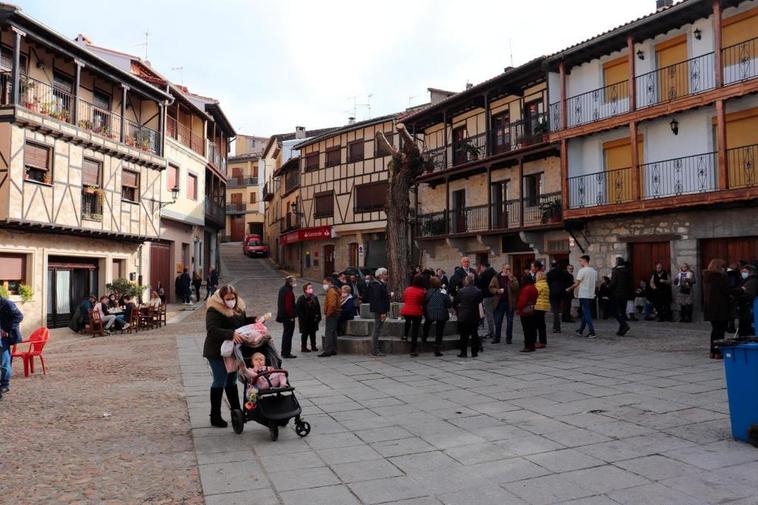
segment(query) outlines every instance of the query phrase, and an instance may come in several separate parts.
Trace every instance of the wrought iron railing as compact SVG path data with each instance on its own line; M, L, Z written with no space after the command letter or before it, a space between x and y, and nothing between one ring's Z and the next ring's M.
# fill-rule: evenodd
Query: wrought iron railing
M452 143L452 160L452 164L448 168L452 167L480 159L486 157L486 133L481 133Z
M234 213L245 213L247 209L247 204L243 203L227 203L226 206L226 212L227 214Z
M556 192L552 193L547 193L538 195L532 198L524 197L523 214L523 222L524 226L530 226L559 221L561 218L561 192Z
M206 194L205 207L205 213L206 219L210 219L217 224L221 224L223 226L225 219L225 210L223 206L212 199L212 197Z
M121 116L111 111L96 106L86 101L80 99L78 109L78 127L88 130L111 139L119 140L121 128Z
M433 237L447 235L447 225L446 212L444 211L425 214L421 214L416 217L416 233L418 237Z
M19 97L20 105L32 111L41 113L62 121L71 122L74 102L74 95L68 91L62 90L51 85L28 76L23 75L20 79L20 90ZM12 83L9 86L9 99L11 95Z
M568 178L569 208L574 209L580 208L622 203L633 200L633 173L630 167L571 177Z
M628 82L625 80L567 98L567 127L572 127L593 122L625 113L630 110L630 104Z
M521 223L520 217L521 213L521 209L520 200L510 200L491 204L490 223L490 230L496 230L507 229L520 227Z
M723 84L725 85L758 77L758 38L754 38L722 49Z
M474 206L450 210L450 218L449 229L451 234L466 233L480 231L486 231L488 228L488 205Z
M273 198L275 192L278 185L275 181L271 180L264 184L262 193L264 201L268 201Z
M696 155L654 162L640 165L640 181L643 199L652 199L686 194L710 192L718 189L717 175L717 153L710 152Z
M756 161L758 161L758 145L754 144L735 148L727 150L728 184L729 188L755 187L758 183L758 174L756 170Z
M233 177L228 178L227 183L227 187L240 187L253 186L258 184L258 177Z
M495 129L491 131L491 154L497 154L502 153L547 141L550 129L548 123L549 117L547 113L541 113L519 121L510 123L506 128Z
M159 153L160 139L160 135L158 131L143 125L127 120L126 123L125 141L128 145L136 147L144 151L148 151L157 154Z
M447 162L447 153L448 149L443 146L427 150L424 153L425 158L429 161L432 167L431 170L433 172L445 171L448 167Z
M93 221L102 221L103 217L101 194L98 190L92 189L85 187L82 191L81 214L81 218Z
M549 123L551 132L556 132L562 130L561 121L561 102L557 102L549 105Z
M281 218L280 223L280 232L284 233L290 231L300 228L300 218L295 214L288 212L285 217Z
M175 118L167 117L166 124L166 134L167 136L176 140L200 155L204 157L205 143L202 136L197 134L193 133L189 127L179 122Z
M710 90L715 88L714 53L712 52L685 61L664 67L651 72L640 75L635 78L636 94L636 105L638 109L672 101L680 98Z

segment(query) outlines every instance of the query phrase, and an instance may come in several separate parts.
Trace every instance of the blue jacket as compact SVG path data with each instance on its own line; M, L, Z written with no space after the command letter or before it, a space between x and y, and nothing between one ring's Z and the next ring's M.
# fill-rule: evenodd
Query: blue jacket
M3 343L12 345L22 342L22 337L19 329L19 325L23 319L23 314L17 307L14 302L0 296L0 328L8 335L3 338Z

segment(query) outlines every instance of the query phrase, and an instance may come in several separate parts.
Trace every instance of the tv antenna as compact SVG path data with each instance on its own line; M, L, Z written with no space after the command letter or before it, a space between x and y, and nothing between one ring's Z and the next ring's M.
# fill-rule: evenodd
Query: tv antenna
M144 46L145 55L143 60L147 61L148 59L148 52L149 38L150 34L148 30L147 29L144 33L145 41L142 43L134 44L137 46Z
M352 100L353 104L352 109L352 117L357 118L357 111L359 107L365 107L367 110L368 118L371 118L371 100L374 94L368 94L367 96L366 103L358 103L358 97L354 96L348 97L348 100Z

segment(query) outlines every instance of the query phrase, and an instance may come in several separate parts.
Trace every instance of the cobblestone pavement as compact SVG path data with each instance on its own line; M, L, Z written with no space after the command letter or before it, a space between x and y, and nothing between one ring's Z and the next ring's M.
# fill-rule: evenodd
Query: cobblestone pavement
M203 500L176 351L176 335L196 331L196 323L188 321L150 331L96 338L83 337L65 329L55 330L45 351L48 373L44 377L40 368L35 375L24 378L21 360L15 361L11 392L0 402L0 504L81 504L100 503L202 504Z
M399 503L409 505L452 504L705 504L709 503L758 504L758 450L731 439L722 364L707 359L707 331L703 325L654 324L636 323L633 338L602 337L616 331L612 323L598 323L599 340L592 342L565 333L549 336L548 348L526 356L517 352L518 345L488 345L478 359L460 360L449 352L444 358L392 356L380 359L343 355L323 360L310 353L285 362L312 433L301 440L289 426L274 443L263 426L247 424L243 435L208 427L208 369L201 358L202 329L177 337L203 491L208 504L358 504ZM281 277L266 261L245 259L234 249L224 256L229 273L255 314L273 309ZM272 322L271 328L277 336L281 326Z

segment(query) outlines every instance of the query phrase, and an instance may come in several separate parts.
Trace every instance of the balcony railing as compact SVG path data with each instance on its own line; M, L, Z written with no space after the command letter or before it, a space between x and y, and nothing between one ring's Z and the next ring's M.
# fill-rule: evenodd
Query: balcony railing
M86 187L82 191L81 216L84 219L95 221L102 221L103 217L102 202L102 192L97 190Z
M281 218L280 223L280 232L283 233L294 230L300 228L300 218L295 214L288 212L285 217Z
M227 187L239 187L254 186L258 184L258 177L236 177L232 176L227 181Z
M275 183L272 181L268 181L270 182L265 183L263 187L263 193L262 191L263 196L262 196L264 201L269 201L273 198L275 190Z
M722 49L723 81L725 85L754 78L758 76L758 38L754 38Z
M226 158L222 154L220 148L215 144L209 140L208 143L208 160L224 174L226 174L227 167L226 166Z
M223 226L225 219L225 211L224 207L220 204L214 201L210 195L206 195L205 206L205 213L206 219L211 219L214 223L219 224Z
M430 237L443 236L447 234L447 225L446 212L444 211L418 215L416 221L416 232L418 237Z
M640 180L642 188L642 198L650 199L696 193L712 192L718 190L717 173L717 153L710 152L701 154L644 164L640 165Z
M450 220L449 233L454 234L467 233L488 230L488 205L480 205L478 206L468 207L456 209L450 211Z
M611 203L618 204L633 200L633 175L632 168L628 167L572 177L568 178L569 202L569 207L573 209L605 205Z
M727 150L728 182L729 188L735 188L754 187L758 185L758 175L756 172L756 162L758 159L758 145L753 145L743 146Z
M243 203L226 203L226 214L242 214L246 212L247 208L247 204Z
M490 223L490 229L495 230L499 230L517 228L521 227L521 207L520 200L509 200L498 203L491 204Z
M120 139L121 123L121 115L96 106L86 101L80 99L78 110L78 127L88 130L108 138L117 140Z
M126 144L136 147L144 151L148 151L154 153L159 153L160 140L160 136L159 132L143 125L140 125L131 121L126 121L126 131L125 140Z
M635 78L636 94L636 104L638 109L672 101L683 97L704 92L715 88L714 53L712 52L679 63L667 66L645 74L640 75Z
M628 81L622 81L574 96L567 99L567 126L571 127L589 123L628 112L630 108L630 102L628 86Z
M455 166L486 157L486 134L482 133L459 140L452 143L452 159L448 161L453 163L451 166Z
M300 175L299 170L290 170L285 173L285 192L289 192L292 191L300 186Z
M540 194L535 197L525 197L523 204L523 222L524 226L532 226L560 220L561 214L561 192L555 192L553 193Z
M167 117L166 128L166 135L178 141L192 150L201 156L205 156L205 143L202 136L192 132L190 128L177 121L175 118Z
M491 150L492 154L498 154L515 150L531 145L547 141L547 136L550 130L548 123L549 117L547 113L540 113L529 118L511 123L509 123L507 127L491 130Z

